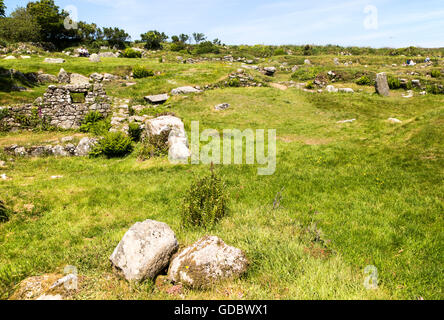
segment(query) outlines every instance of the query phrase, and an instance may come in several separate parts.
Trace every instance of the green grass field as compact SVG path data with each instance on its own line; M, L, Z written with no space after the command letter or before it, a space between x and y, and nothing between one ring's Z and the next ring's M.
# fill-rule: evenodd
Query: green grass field
M60 273L66 265L77 266L81 280L79 290L69 298L76 299L443 299L443 226L443 181L444 95L419 95L418 90L410 100L400 96L405 90L395 90L389 98L375 96L373 87L357 86L351 81L343 81L336 85L355 88L355 93L312 93L293 88L282 90L270 87L254 88L225 88L206 91L200 94L174 97L169 100L170 111L182 118L188 132L191 121L200 120L200 129L277 129L277 167L273 176L257 176L257 165L218 165L215 170L227 183L230 200L230 214L210 230L183 228L180 221L181 201L193 179L209 173L209 165L172 165L166 157L139 162L135 153L123 159L57 158L16 159L0 171L12 179L0 182L0 197L15 211L9 222L0 224L0 298L6 299L12 295L17 284L26 277L48 273ZM129 226L146 218L166 222L176 233L181 246L189 245L206 234L217 235L227 243L245 250L250 262L249 270L242 278L203 290L184 289L182 295L169 295L162 286L146 281L141 284L130 284L113 274L108 258ZM119 81L106 85L108 95L141 103L144 95L168 92L182 85L204 85L218 82L240 67L241 63L204 62L190 65L176 63L174 55L167 56L167 62L160 63L157 55L147 59L108 58L96 65L83 58L68 58L62 66L67 71L88 75L94 72L126 73L136 63L163 73L159 76L138 80L136 86L126 87ZM355 62L352 68L375 73L383 71L402 77L442 82L442 78L430 80L426 75L430 68L415 69L420 75L406 76L413 69L399 66L404 58L388 57L355 56L343 58ZM37 144L45 141L79 133L57 131L0 133L0 148L13 144ZM41 70L56 75L61 66L42 64L43 56L26 60L0 61L0 67L28 72ZM45 91L46 86L37 86L26 92L0 92L0 105L31 102ZM379 287L375 290L366 290L364 267L374 265L378 270ZM308 57L317 68L339 71L348 67L333 65L333 56ZM284 56L260 61L261 66L299 63L304 57ZM287 82L291 80L291 72L280 71L268 82ZM213 106L226 102L232 106L225 111L215 112ZM274 197L283 189L280 207L273 210ZM401 125L387 122L389 116L401 119ZM258 71L247 70L251 75L266 80ZM354 118L356 122L339 124L339 120ZM61 179L50 179L54 175L62 175ZM10 156L1 155L4 161Z

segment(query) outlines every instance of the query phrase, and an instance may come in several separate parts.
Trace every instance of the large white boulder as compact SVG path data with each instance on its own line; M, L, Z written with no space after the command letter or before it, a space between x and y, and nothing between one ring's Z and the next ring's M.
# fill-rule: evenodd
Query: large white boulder
M128 230L110 257L111 264L129 281L142 281L148 278L153 279L163 270L167 267L173 254L178 250L178 243L174 233L167 224L151 220L147 220L135 224Z
M229 279L238 277L246 271L248 266L248 262L246 257L242 250L227 245L219 238L215 236L206 236L190 246L186 248L175 257L171 263L168 274L169 281L179 282L192 287L205 287L225 279Z

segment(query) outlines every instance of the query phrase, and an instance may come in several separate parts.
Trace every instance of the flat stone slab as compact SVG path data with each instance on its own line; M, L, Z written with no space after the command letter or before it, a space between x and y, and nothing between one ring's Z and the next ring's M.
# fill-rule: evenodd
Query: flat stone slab
M144 99L149 102L155 104L161 104L167 101L169 97L168 94L157 94L159 95L155 95L145 96Z
M44 62L47 63L64 63L65 61L64 59L60 58L45 58Z
M201 90L199 90L191 86L183 86L185 87L180 87L172 90L171 93L174 95L182 94L197 93L201 92Z

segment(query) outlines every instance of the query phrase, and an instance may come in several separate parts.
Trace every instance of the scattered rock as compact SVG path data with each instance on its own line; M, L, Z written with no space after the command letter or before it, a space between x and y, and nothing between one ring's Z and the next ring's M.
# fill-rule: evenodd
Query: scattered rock
M69 83L70 81L70 75L62 68L61 68L58 74L58 82L61 83Z
M227 103L224 103L217 105L213 108L216 110L224 110L229 108L231 106Z
M309 65L311 65L311 61L309 59L305 59L304 62L304 64Z
M327 92L334 93L338 92L339 91L337 87L336 89L333 85L327 85L329 86L325 86L327 87L325 88Z
M60 58L45 58L44 61L46 63L50 63L55 64L64 63L65 61L64 59Z
M103 80L101 81L110 81L119 80L119 77L115 75L107 73L104 73L103 76Z
M389 96L390 94L390 90L388 84L386 73L382 72L383 73L378 73L376 76L375 86L376 92L380 95L385 96Z
M339 90L338 88L339 92L352 93L354 93L354 90L350 88L339 88Z
M94 81L101 82L103 79L103 75L98 73L94 73L90 75L90 79Z
M118 54L111 52L101 52L97 55L101 58L114 58L118 57Z
M89 61L94 63L98 63L102 61L101 60L99 56L100 55L95 54L91 54L89 58Z
M388 118L388 119L387 121L394 124L402 123L402 121L398 119L394 118Z
M129 281L141 281L147 278L154 279L169 263L171 257L178 248L178 243L174 233L169 226L164 223L151 220L147 220L135 224L127 231L118 245L115 249L110 258L112 265Z
M409 90L405 93L407 94L402 94L402 97L405 98L412 98L413 96L413 91L411 90Z
M85 137L86 138L81 139L79 143L75 149L74 154L76 156L88 156L91 151L96 144L98 139Z
M78 85L89 84L90 82L89 78L77 73L72 73L70 76L70 83L74 85Z
M49 74L42 73L38 73L37 76L37 80L42 83L56 83L58 82L58 78L56 76Z
M184 94L197 93L201 92L201 90L194 88L196 87L188 86L183 86L185 87L181 87L173 89L171 92L173 95Z
M246 256L240 249L226 245L221 239L215 236L206 236L190 246L186 248L176 256L171 263L168 274L169 281L179 282L192 287L206 287L219 281L226 279L234 278L238 277L247 270L248 262Z
M276 68L274 67L266 67L264 68L265 74L265 75L269 76L273 76L275 74L276 70Z
M355 119L349 119L347 120L342 120L337 122L338 124L347 123L351 123L357 120Z
M168 94L164 93L166 94L162 94L146 96L143 98L148 102L154 104L161 104L166 102L169 98Z
M5 60L13 60L18 59L14 56L8 56L3 59Z

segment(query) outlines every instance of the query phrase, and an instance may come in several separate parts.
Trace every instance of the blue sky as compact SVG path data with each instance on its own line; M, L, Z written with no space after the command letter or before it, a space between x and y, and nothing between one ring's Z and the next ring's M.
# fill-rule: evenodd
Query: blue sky
M153 29L162 31L169 35L198 32L205 33L209 39L219 38L225 44L331 44L382 47L404 47L412 45L426 47L444 47L444 0L350 0L346 1L330 0L303 1L295 0L290 1L240 0L167 0L160 1L144 0L55 0L56 4L63 8L71 4L77 8L79 20L96 23L100 26L116 26L124 29L131 35L133 40L139 39L140 34ZM9 12L18 6L25 6L28 0L5 0ZM365 8L370 5L377 9L377 27L373 8L365 13ZM365 25L365 21L374 23Z

